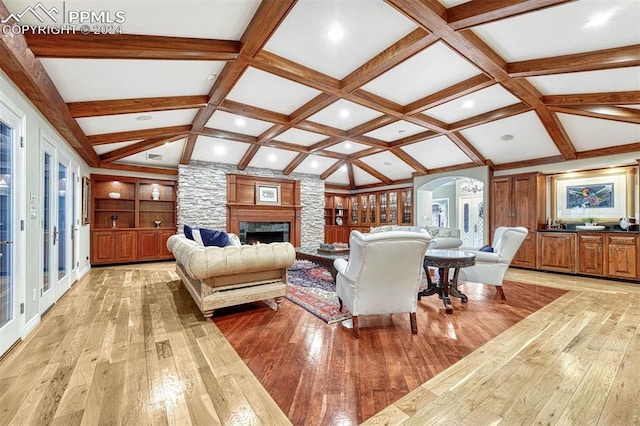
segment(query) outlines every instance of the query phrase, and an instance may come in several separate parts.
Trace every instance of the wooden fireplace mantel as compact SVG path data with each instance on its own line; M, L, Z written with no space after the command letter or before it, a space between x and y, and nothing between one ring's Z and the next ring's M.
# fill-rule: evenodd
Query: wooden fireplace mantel
M300 203L300 181L290 179L274 178L266 178L254 176L234 174L227 174L227 232L240 234L240 222L289 222L290 242L296 247L301 247L301 213L302 207ZM259 203L256 196L256 189L260 185L279 187L279 199L277 203Z

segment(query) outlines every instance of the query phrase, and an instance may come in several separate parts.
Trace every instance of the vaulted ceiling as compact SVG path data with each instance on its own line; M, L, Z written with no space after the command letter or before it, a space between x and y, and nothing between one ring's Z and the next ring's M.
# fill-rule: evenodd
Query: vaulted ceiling
M124 11L125 22L113 28L123 34L0 34L0 66L25 93L90 166L174 174L178 166L194 160L228 163L243 169L252 166L319 175L328 185L354 188L408 181L412 176L483 165L499 170L591 157L640 151L640 0L503 0L481 1L439 0L246 0L93 2L67 1L59 7ZM0 18L25 10L32 2L0 1Z

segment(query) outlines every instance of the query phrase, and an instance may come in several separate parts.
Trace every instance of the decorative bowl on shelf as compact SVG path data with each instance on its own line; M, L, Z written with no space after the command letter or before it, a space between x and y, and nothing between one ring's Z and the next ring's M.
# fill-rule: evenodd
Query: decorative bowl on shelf
M118 192L111 192L108 194L110 198L115 199L119 199L121 196L122 195Z

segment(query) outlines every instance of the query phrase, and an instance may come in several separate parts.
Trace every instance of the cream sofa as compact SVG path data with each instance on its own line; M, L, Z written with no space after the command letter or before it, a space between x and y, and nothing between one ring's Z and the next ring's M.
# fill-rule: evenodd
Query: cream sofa
M268 301L271 307L277 310L277 304L287 292L287 270L295 261L295 251L293 245L287 242L253 245L218 247L204 247L180 234L169 237L166 245L176 259L176 270L196 303L206 317L211 317L215 309L230 306L262 300Z
M460 238L460 230L456 228L449 228L429 226L386 225L388 226L371 227L370 232L372 233L390 231L410 231L417 232L425 229L431 237L429 249L457 249L462 245L462 241Z

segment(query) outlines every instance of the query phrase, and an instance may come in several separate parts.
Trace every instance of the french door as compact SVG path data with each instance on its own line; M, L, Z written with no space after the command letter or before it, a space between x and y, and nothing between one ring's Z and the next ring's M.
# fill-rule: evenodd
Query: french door
M458 202L459 210L458 222L461 233L462 246L469 248L478 248L484 245L484 210L483 195L478 196L460 197Z
M20 338L21 328L19 306L20 294L24 292L24 288L19 288L16 278L17 262L16 249L17 219L17 201L15 167L16 162L15 155L20 137L20 119L0 102L0 356Z

